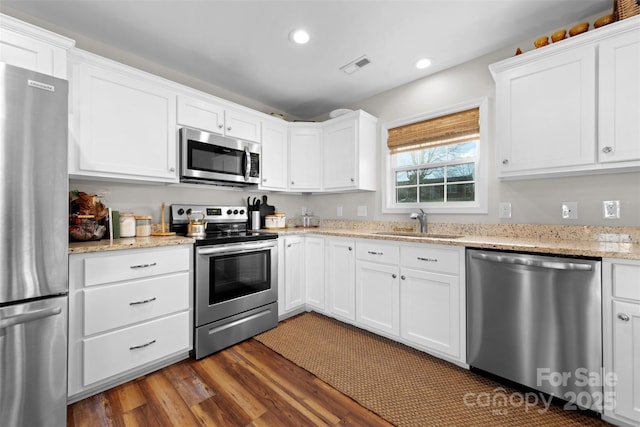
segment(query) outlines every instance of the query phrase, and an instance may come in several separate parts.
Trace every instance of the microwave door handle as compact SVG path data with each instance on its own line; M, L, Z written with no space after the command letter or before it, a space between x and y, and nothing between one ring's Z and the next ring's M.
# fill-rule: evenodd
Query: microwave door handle
M251 158L250 153L248 147L245 146L244 151L245 166L244 169L244 177L245 181L248 181L250 175L251 167Z

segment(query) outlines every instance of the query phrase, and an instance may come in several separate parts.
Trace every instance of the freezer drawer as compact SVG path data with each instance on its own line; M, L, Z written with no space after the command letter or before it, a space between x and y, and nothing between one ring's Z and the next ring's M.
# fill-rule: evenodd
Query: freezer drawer
M67 370L67 296L31 302L1 307L0 312L0 402L1 424L6 427L19 426L66 426Z

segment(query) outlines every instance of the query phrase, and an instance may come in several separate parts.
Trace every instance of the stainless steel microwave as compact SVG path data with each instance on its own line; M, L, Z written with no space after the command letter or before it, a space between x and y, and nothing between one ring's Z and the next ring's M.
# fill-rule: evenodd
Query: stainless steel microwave
M260 162L260 144L201 131L189 128L180 128L180 182L192 182L239 186L255 184L259 184Z

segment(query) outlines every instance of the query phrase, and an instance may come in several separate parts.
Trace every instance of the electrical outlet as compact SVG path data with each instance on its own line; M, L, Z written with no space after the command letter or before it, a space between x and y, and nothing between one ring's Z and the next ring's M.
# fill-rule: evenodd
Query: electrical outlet
M343 208L342 206L338 206L336 212L337 217L342 217L343 215Z
M367 206L365 205L361 206L358 206L357 209L357 216L360 217L366 217L367 215Z
M562 205L562 218L565 219L577 219L578 217L578 206L577 202L563 202Z
M613 201L603 201L603 219L620 219L620 202L617 200Z
M306 215L308 212L307 207L301 207L301 215Z
M509 202L503 202L499 203L499 218L504 219L512 218L511 217L512 213L511 212L511 203Z

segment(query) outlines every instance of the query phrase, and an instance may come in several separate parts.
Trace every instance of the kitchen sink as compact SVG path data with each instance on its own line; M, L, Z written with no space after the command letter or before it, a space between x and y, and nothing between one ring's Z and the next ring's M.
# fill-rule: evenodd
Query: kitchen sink
M384 232L379 232L373 233L377 235L387 236L408 237L434 239L455 239L462 238L462 235L448 234L427 233L415 232L386 231Z

